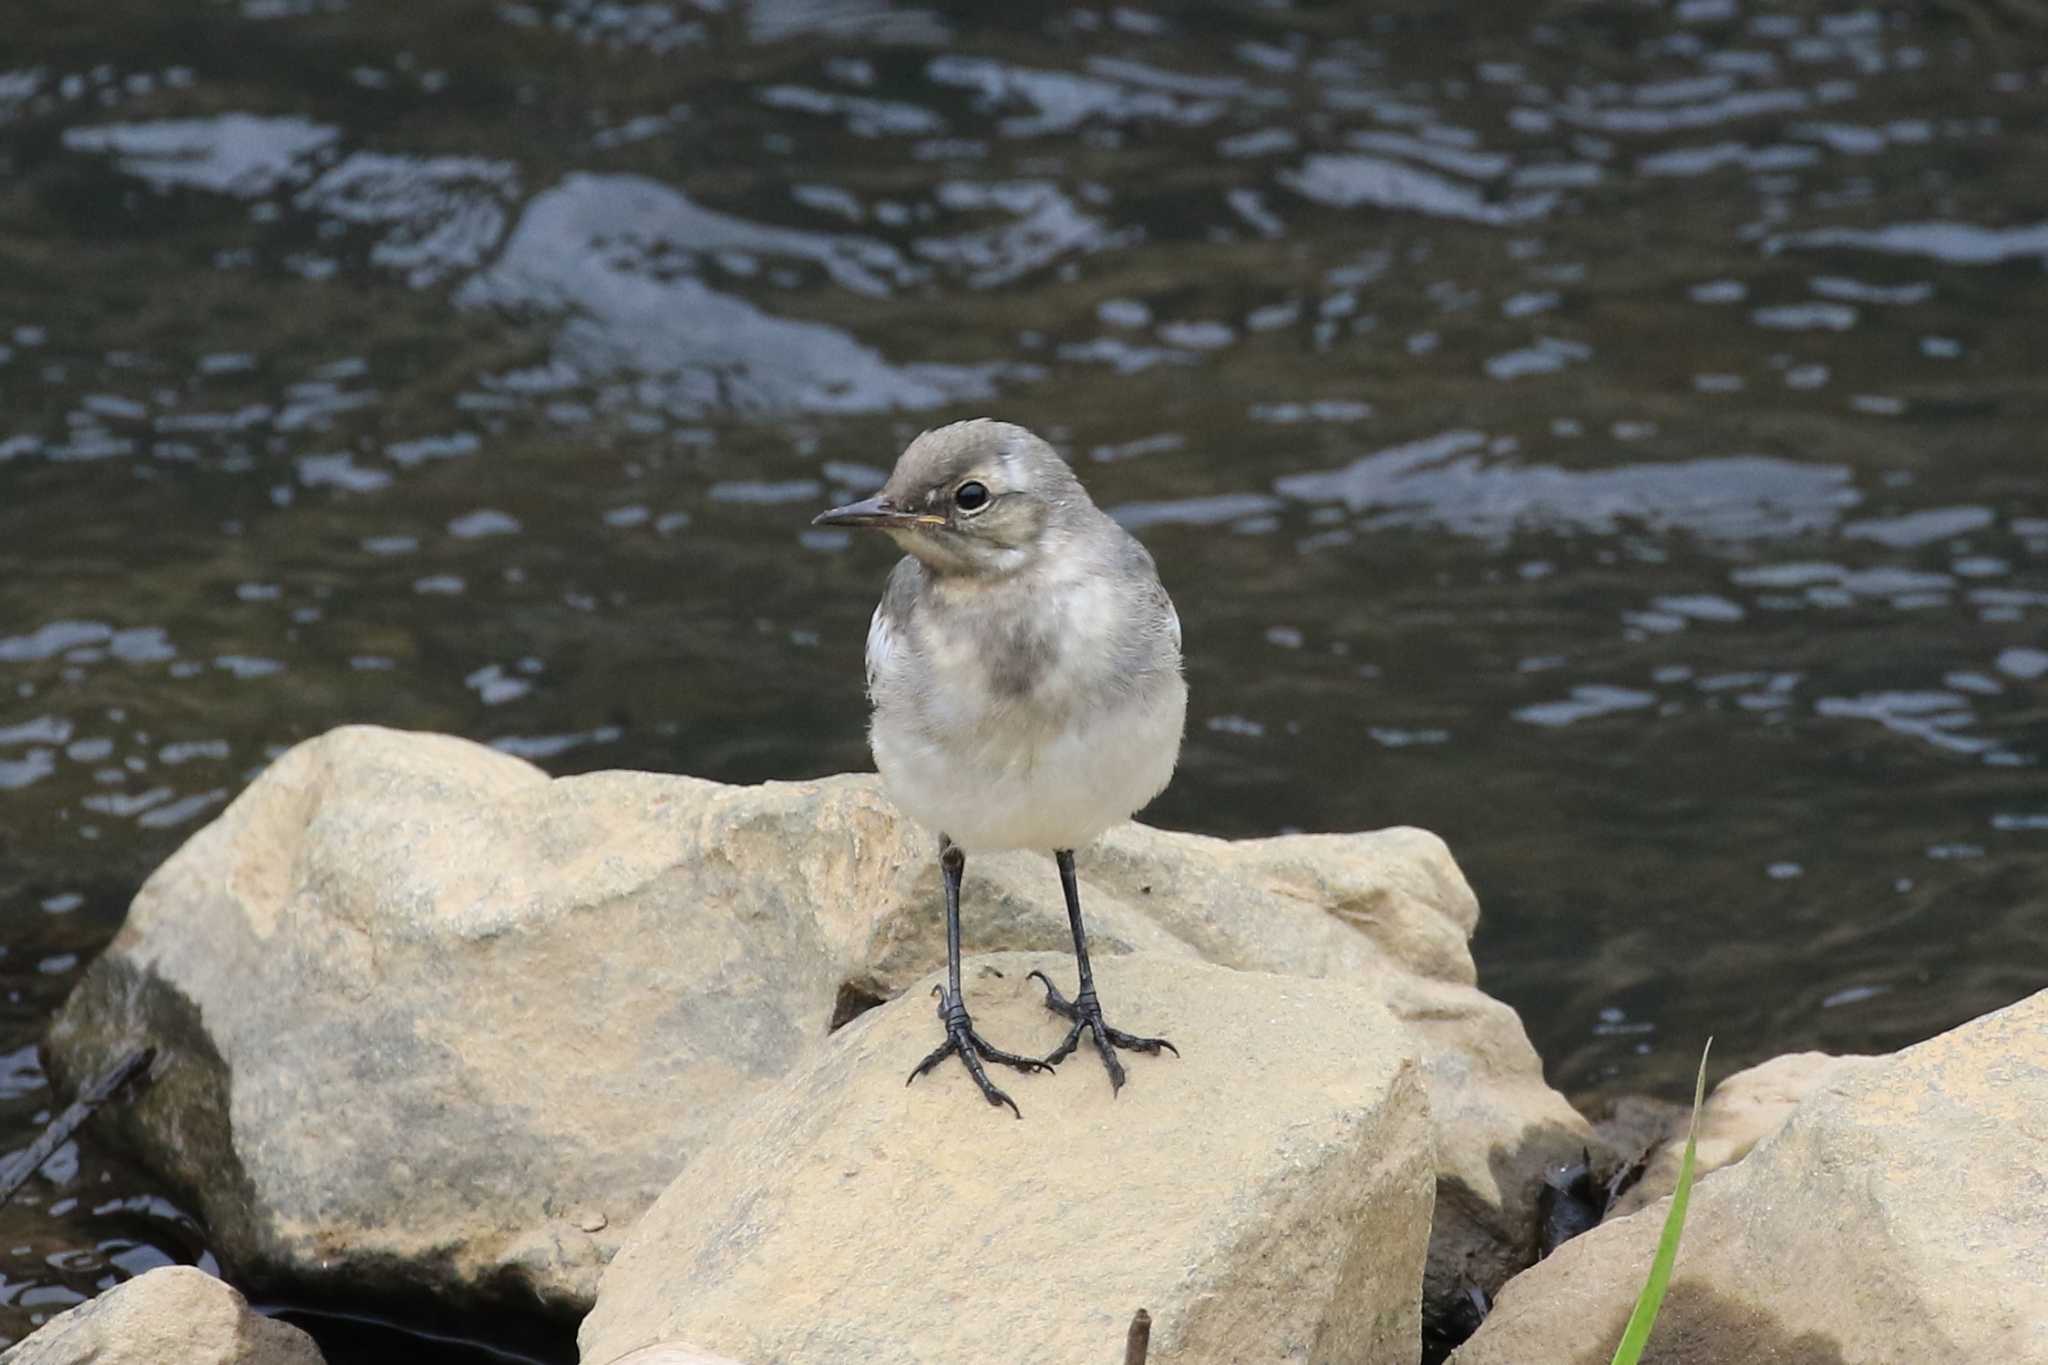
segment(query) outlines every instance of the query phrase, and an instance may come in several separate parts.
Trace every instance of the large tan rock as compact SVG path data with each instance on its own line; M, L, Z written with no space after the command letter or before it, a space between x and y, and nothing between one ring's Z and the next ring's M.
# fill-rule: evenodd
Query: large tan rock
M1787 1122L1742 1160L1696 1183L1669 1293L1644 1361L1704 1365L1899 1365L1904 1362L2048 1363L2048 1036L2048 991L1899 1053L1835 1071L1800 1102ZM1483 1327L1453 1358L1454 1365L1600 1365L1608 1360L1651 1260L1668 1202L1660 1202L1577 1238L1509 1284Z
M9 1365L323 1365L323 1358L311 1338L297 1327L250 1312L241 1294L207 1273L185 1265L155 1268L57 1316L0 1356Z
M1874 1058L1807 1052L1783 1055L1731 1075L1719 1083L1701 1107L1695 1135L1695 1178L1743 1159L1760 1141L1779 1130L1807 1095L1853 1073L1859 1067L1881 1064ZM1605 1216L1610 1220L1628 1215L1670 1195L1675 1190L1683 1155L1689 1109L1672 1105L1674 1120L1668 1133L1650 1151L1641 1177L1618 1197Z
M530 764L457 739L350 727L291 750L147 882L115 940L68 1001L50 1035L55 1060L72 1075L91 1071L132 1038L158 1044L160 1082L112 1118L149 1160L187 1188L242 1273L258 1280L326 1281L357 1295L389 1290L584 1306L620 1233L721 1123L727 1103L780 1073L825 1032L846 958L830 913L851 907L865 820L889 834L886 811L842 805L837 825L812 826L816 806L694 780L615 772L553 783Z
M107 1121L192 1196L244 1277L581 1311L624 1230L719 1129L734 1104L775 1081L857 1009L894 996L944 960L943 916L931 837L902 821L870 775L739 788L686 778L614 771L552 780L525 762L455 738L349 726L293 748L149 879L110 949L86 974L50 1037L58 1069L85 1075L137 1040L163 1049L162 1081ZM1082 892L1098 961L1129 951L1367 984L1410 1030L1432 1094L1440 1193L1427 1287L1437 1303L1469 1283L1493 1288L1531 1258L1542 1169L1588 1140L1584 1122L1551 1090L1514 1012L1478 991L1467 946L1478 905L1441 841L1417 829L1228 842L1126 825L1081 855ZM970 859L965 920L969 951L1068 949L1067 919L1050 858L1021 852Z
M1385 1012L1368 983L1228 971L1171 955L1106 958L1097 979L1113 1019L1175 1039L1184 1057L1133 1058L1131 1080L1115 1098L1097 1057L1082 1052L1053 1075L999 1077L1023 1109L1022 1122L987 1105L953 1063L906 1087L905 1071L943 1035L924 988L866 1015L750 1102L643 1217L607 1274L579 1339L585 1365L598 1365L643 1342L674 1338L747 1359L806 1365L1117 1360L1134 1309L1150 1309L1152 1362L1297 1361L1329 1365L1416 1361L1419 1349L1419 1291L1434 1184L1425 1088L1408 1034ZM979 960L966 983L977 1025L992 1042L1028 1053L1051 1048L1064 1031L1026 972L1067 968L1059 955L999 955Z
M1237 969L1365 981L1410 1032L1429 1084L1439 1183L1425 1293L1428 1313L1455 1312L1468 1285L1492 1292L1533 1259L1544 1170L1598 1144L1583 1118L1543 1080L1542 1065L1513 1009L1481 993L1467 943L1478 922L1478 901L1440 838L1416 828L1229 841L1126 824L1079 858L1092 943L1100 921L1119 927L1110 944L1158 951L1157 931L1170 936L1164 947ZM969 860L968 937L973 949L1062 949L1069 939L1063 902L1049 858L1021 853ZM894 948L909 936L917 951L869 951L877 994L902 989L910 962L925 970L943 959L943 921L931 908L939 892L926 850L916 848L903 874L915 880L892 895L875 937Z

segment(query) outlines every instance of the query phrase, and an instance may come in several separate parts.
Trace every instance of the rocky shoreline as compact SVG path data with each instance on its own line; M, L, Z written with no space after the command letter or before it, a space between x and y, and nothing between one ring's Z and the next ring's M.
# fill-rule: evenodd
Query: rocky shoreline
M1100 977L1132 1021L1182 1042L1183 1058L1140 1058L1120 1099L1086 1066L1016 1081L1023 1124L983 1106L957 1068L902 1085L935 1030L928 988L945 950L931 850L865 776L746 787L623 771L552 780L525 762L455 738L347 726L290 750L153 876L52 1027L46 1053L68 1083L140 1045L159 1050L153 1085L100 1122L199 1209L238 1285L273 1292L430 1301L453 1312L579 1317L585 1365L660 1346L747 1362L1117 1360L1133 1309L1150 1309L1153 1361L1403 1362L1454 1344L1494 1304L1457 1362L1604 1361L1649 1259L1674 1162L1620 1125L1593 1126L1551 1088L1514 1012L1480 992L1467 946L1479 907L1443 842L1419 830L1226 841L1127 825L1082 864ZM1702 1118L1702 1178L1660 1340L1686 1360L2048 1359L2048 1198L2048 991L1889 1058L1788 1057L1724 1080ZM249 1314L232 1289L180 1267L151 1271L53 1320L6 1354L7 1365L127 1359L104 1342L206 1320L204 1362L317 1362L303 1333ZM985 1030L1021 1052L1045 1051L1061 1032L1024 977L1065 945L1065 915L1033 854L978 858L968 993ZM1596 1229L1537 1264L1543 1215L1575 1162L1606 1176L1641 1159L1644 1173Z

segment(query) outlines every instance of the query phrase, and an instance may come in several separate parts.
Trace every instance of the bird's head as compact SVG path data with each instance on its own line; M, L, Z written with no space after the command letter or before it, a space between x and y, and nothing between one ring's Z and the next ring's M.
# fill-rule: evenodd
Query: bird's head
M888 533L902 549L939 574L1003 575L1017 572L1041 560L1075 522L1094 508L1072 471L1050 445L1020 425L977 418L925 432L905 448L884 488L876 496L819 514L815 525L875 528Z

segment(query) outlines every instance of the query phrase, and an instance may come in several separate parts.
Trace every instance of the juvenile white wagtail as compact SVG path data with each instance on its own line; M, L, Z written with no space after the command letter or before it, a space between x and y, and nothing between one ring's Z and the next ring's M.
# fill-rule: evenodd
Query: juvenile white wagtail
M983 1059L1024 1070L1049 1069L1072 1054L1086 1029L1118 1090L1126 1076L1114 1050L1177 1051L1166 1039L1135 1036L1106 1025L1093 984L1072 852L1144 806L1166 786L1177 761L1186 712L1179 620L1147 550L1093 503L1069 467L1046 442L1019 426L980 418L925 432L907 447L879 495L818 515L815 524L882 529L904 550L871 622L866 652L871 748L886 789L902 810L938 835L946 905L949 973L939 1004L947 1039L911 1072L912 1081L952 1054L961 1059L991 1105L1018 1106L986 1076ZM1053 850L1068 910L1079 976L1079 995L1070 1002L1042 972L1049 1008L1074 1022L1063 1043L1041 1061L998 1050L976 1034L961 994L959 896L967 850Z

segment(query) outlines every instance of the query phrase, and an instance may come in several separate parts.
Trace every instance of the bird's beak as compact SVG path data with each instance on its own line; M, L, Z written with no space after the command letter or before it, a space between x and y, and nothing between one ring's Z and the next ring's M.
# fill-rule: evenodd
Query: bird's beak
M908 512L897 508L883 495L876 496L824 512L814 518L813 526L865 527L891 529L943 526L947 524L944 517Z

